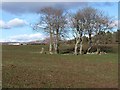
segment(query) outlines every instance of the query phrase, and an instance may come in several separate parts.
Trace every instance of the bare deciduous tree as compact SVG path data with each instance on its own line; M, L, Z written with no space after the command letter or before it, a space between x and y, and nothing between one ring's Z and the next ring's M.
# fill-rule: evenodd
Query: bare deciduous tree
M49 42L49 53L52 54L53 52L53 21L55 9L51 7L44 7L46 8L42 8L39 12L40 16L40 20L39 23L38 23L34 26L37 31L38 27L40 29L42 29L49 34L50 41Z
M36 26L36 27L39 26L39 27L44 29L44 31L48 32L50 36L48 37L50 37L49 48L49 53L52 54L53 52L53 47L54 49L56 54L59 53L59 43L61 36L62 35L63 35L64 30L65 26L67 23L66 19L66 15L63 9L48 7L46 7L42 9L41 8L40 13L39 11L41 18L40 16L40 21Z
M79 54L82 54L82 47L83 37L82 39L85 28L84 30L85 20L85 19L82 11L80 10L72 17L72 21L73 33L76 41L75 42L74 54L76 54L74 55L78 54L77 50L78 46L78 43L80 45Z
M91 7L87 7L83 9L83 11L86 23L85 28L88 34L89 40L88 45L89 43L89 46L87 52L91 52L90 51L92 47L92 35L94 32L95 21L97 13L97 9L95 9Z
M54 46L56 55L58 52L59 54L59 42L61 38L61 35L63 35L64 30L66 23L67 25L66 14L63 10L64 9L56 9L54 13L54 22L53 20L54 26L53 24L54 34L55 39Z
M110 17L106 16L105 16L103 12L99 11L97 14L97 15L95 19L95 26L94 26L96 37L97 53L98 55L100 52L100 48L99 47L100 43L100 39L101 35L100 37L102 31L103 32L104 32L108 30L108 31L112 29L114 26L112 28L110 25L112 22Z

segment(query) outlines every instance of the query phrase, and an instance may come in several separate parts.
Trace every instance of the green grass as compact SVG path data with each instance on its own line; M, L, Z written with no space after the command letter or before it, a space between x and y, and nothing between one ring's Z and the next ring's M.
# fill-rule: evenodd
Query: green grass
M27 46L3 46L3 48L2 55L3 53L2 60L3 65L2 70L3 70L2 75L2 81L3 88L60 88L58 87L63 88L62 87L66 88L70 87L71 88L111 88L117 87L118 83L118 55L116 54L95 55L76 55L78 56L72 55L56 55L40 54L41 46L38 45L34 46L31 45Z

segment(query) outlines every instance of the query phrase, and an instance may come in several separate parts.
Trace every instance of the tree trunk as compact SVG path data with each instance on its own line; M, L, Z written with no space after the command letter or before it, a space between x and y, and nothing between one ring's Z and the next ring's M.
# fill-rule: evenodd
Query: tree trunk
M53 39L51 29L50 32L50 36L49 49L49 53L52 54L53 44L52 45L53 40L51 39Z
M76 38L76 43L74 49L74 54L77 55L78 54L77 50L79 41L80 40Z
M40 53L42 54L44 51L44 49L43 46Z
M83 43L82 38L81 36L80 45L80 49L79 54L82 54L82 41Z
M89 54L92 47L92 45L91 34L89 34L89 43L88 41L89 45L87 52L89 52Z
M57 28L56 37L56 42L54 47L55 49L55 54L58 54L59 52L59 37L58 30Z
M55 52L53 53L57 54L57 44L58 43L54 42L54 48Z
M97 54L100 54L100 49L99 44L99 40L97 40Z
M54 43L55 54L58 54L59 52L59 44L58 43Z

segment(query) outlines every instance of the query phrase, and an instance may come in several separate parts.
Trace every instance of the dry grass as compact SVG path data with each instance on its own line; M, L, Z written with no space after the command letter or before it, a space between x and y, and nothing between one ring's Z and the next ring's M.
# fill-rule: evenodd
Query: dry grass
M113 88L117 87L118 83L118 61L117 54L96 55L77 55L79 56L71 55L48 55L44 54L34 53L32 52L39 52L41 48L41 46L37 45L39 46L3 46L3 59L2 57L3 64L3 71L2 76L3 74L3 80L2 85L3 83L3 88L51 88L59 88L57 87L63 88L61 87L68 88Z

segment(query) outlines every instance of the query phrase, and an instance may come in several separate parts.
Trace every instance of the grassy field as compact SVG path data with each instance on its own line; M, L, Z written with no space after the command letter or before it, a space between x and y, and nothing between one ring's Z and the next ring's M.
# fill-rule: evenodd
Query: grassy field
M2 75L2 82L3 88L63 88L61 87L68 88L113 88L117 87L118 83L118 58L117 54L109 54L109 53L102 55L76 55L78 56L72 55L54 55L40 54L41 46L38 45L34 46L30 45L28 46L3 46L2 49Z

